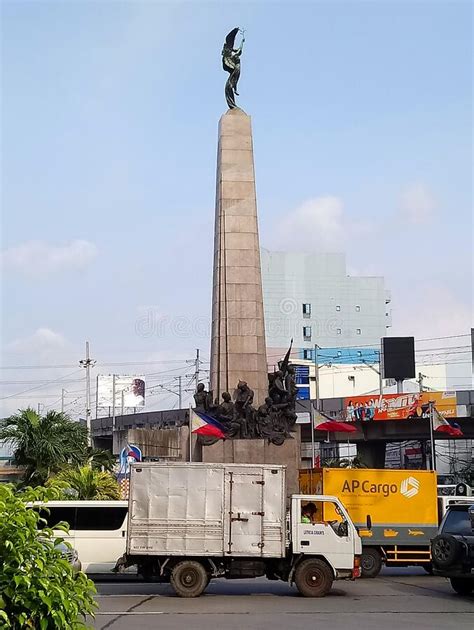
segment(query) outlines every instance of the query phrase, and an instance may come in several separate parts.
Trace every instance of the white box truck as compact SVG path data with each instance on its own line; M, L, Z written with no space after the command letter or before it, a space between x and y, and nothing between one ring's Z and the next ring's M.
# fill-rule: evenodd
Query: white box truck
M197 597L203 592L212 578L250 578L262 576L294 583L304 596L320 597L328 593L334 580L357 578L360 574L361 539L346 509L336 497L316 495L294 495L287 498L284 466L273 465L148 462L133 464L131 468L127 541L126 554L120 562L121 566L137 565L139 574L151 581L169 582L180 597ZM331 515L331 521L324 519L325 507Z

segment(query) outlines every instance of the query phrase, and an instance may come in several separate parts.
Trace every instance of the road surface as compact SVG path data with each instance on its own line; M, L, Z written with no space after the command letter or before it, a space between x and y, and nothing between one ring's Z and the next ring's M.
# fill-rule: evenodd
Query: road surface
M295 588L280 582L272 582L265 579L228 581L224 580L213 580L202 597L195 599L179 599L168 585L146 584L135 582L97 582L99 608L94 624L96 630L173 630L177 629L190 630L311 630L320 628L326 630L472 630L474 626L474 596L462 597L455 594L445 579L426 575L416 568L405 570L387 570L375 579L361 579L354 582L337 582L328 596L321 599L310 599L300 596Z

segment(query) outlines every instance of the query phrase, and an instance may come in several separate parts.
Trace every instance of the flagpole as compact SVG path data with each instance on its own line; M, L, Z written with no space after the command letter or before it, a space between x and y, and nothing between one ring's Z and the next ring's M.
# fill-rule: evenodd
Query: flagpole
M192 407L190 403L189 408L189 462L192 462Z
M319 345L315 344L314 349L314 355L315 377L315 397L316 411L319 411L319 377L318 354L318 346ZM315 462L315 437L314 433L315 429L315 417L314 408L311 404L312 413L311 418L311 433L312 455L312 468L314 468Z
M435 444L434 439L433 420L434 422L433 415L433 401L429 401L429 409L430 431L431 455L431 466L432 470L436 471L436 461Z

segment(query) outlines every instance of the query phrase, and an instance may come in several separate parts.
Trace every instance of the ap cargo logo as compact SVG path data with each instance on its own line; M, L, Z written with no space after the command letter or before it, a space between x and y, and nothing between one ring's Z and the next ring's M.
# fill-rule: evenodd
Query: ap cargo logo
M400 485L400 493L407 498L411 498L417 495L419 491L420 483L416 478L410 476L402 481Z

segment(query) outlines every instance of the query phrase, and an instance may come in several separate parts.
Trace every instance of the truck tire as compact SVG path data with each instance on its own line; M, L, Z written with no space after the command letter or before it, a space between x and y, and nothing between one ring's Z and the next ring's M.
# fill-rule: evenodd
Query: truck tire
M447 534L442 534L437 536L432 540L431 551L432 558L434 565L440 568L447 568L454 564L459 555L462 550L460 543L451 535Z
M194 561L181 561L172 569L170 582L175 592L179 597L188 598L199 597L208 585L208 575L205 569L201 563Z
M469 595L473 592L474 588L474 579L466 578L450 578L451 586L455 592L461 595Z
M331 569L324 561L315 558L303 560L297 567L295 571L295 583L299 592L306 597L324 597L331 589L333 581L333 574Z
M362 577L370 578L374 578L380 573L382 566L382 557L380 552L376 548L368 547L363 547L361 559L361 571Z

